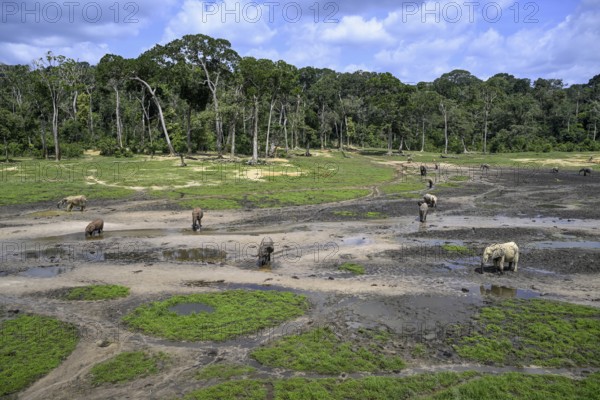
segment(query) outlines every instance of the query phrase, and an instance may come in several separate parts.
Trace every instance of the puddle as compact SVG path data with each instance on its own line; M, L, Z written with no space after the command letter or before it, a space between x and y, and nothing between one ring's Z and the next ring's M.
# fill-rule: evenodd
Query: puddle
M564 249L568 248L579 249L600 249L600 242L592 241L569 241L565 242L547 241L542 242L529 243L525 248L542 249Z
M54 266L50 267L36 267L30 268L18 274L19 276L41 278L51 278L62 274L69 271L71 269L66 267L61 267Z
M493 285L488 284L486 285L481 285L479 288L481 296L493 296L501 298L513 298L528 299L540 297L540 293L536 292L532 290L514 288L505 286Z
M208 305L201 303L181 303L176 305L169 308L169 310L175 312L179 315L189 315L199 313L214 313L214 308Z
M342 243L342 244L350 246L357 246L366 245L372 243L372 240L364 237L349 237L351 238L346 238L340 239Z
M163 261L193 262L210 262L212 263L226 261L226 252L218 249L207 247L201 248L184 249L168 250L163 250L162 255Z

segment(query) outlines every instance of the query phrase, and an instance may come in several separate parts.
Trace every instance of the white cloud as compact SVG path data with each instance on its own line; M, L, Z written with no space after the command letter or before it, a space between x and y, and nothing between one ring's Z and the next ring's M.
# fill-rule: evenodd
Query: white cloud
M234 47L239 46L256 46L264 44L269 41L276 35L277 31L269 26L269 9L264 6L256 7L254 2L229 0L218 3L193 0L185 0L180 10L169 22L164 32L163 38L164 42L170 41L188 34L205 34L212 37L228 39Z
M323 25L325 28L322 34L322 38L325 42L337 44L351 45L352 44L379 44L392 43L394 40L385 30L383 23L374 18L367 21L360 16L347 16L342 18L338 24L332 25Z

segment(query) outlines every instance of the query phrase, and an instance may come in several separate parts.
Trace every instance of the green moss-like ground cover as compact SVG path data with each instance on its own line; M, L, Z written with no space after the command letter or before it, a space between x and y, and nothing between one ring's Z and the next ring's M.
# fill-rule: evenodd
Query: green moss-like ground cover
M247 334L277 325L288 320L302 315L308 307L308 302L305 296L299 295L290 292L234 290L212 293L174 296L163 301L159 301L140 306L122 319L131 328L152 335L174 340L200 341L209 340L215 340L220 341ZM215 311L194 313L187 315L180 315L168 309L181 303L199 303L212 307Z

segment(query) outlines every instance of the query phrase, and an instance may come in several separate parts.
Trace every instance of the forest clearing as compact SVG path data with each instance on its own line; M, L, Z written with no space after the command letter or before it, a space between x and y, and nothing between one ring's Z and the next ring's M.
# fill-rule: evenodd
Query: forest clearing
M386 149L347 148L344 152L313 150L310 158L301 152L255 164L213 153L186 158L182 167L178 157L136 156L125 159L87 154L80 158L55 161L19 159L0 165L3 188L0 229L0 397L33 399L178 398L298 399L481 398L530 398L541 393L548 399L594 399L600 388L600 267L600 178L593 153L563 153L457 154L442 158L436 153L386 154ZM518 271L497 272L491 262L481 267L482 250L490 244L515 241L520 247ZM268 265L257 266L258 247L264 237L271 237L275 246ZM86 195L85 210L57 208L57 202L69 195ZM427 192L438 197L437 207L429 208L426 222L419 222L419 202ZM88 237L84 232L89 221L103 219L103 232ZM192 208L201 207L204 213L198 230L192 228ZM592 168L590 176L579 173L580 168Z

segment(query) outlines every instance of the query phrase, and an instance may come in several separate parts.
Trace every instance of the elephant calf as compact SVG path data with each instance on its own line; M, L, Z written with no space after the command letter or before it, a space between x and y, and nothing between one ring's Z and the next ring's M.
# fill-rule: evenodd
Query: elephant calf
M559 168L557 167L553 167L552 169L552 173L557 173L559 172Z
M508 243L494 244L486 247L483 253L481 265L481 271L490 258L494 262L494 267L502 274L504 270L504 263L505 261L509 263L509 268L512 268L515 273L517 271L519 256L519 248L515 242L506 242Z
M74 206L78 206L82 212L83 212L87 202L87 198L83 195L79 195L77 196L69 196L64 198L57 204L57 208L60 208L66 204L67 204L67 211L71 211Z
M427 174L427 168L425 166L421 165L420 168L420 175L422 176L426 176Z
M583 175L586 176L592 173L592 172L591 168L581 168L579 171L578 175L580 175L582 171L583 173Z
M433 179L429 178L427 178L428 186L428 188L432 188L434 183Z
M102 234L104 221L101 219L95 219L95 220L89 223L85 229L85 235L86 237L90 236L94 236L94 233L98 233L98 235Z
M483 170L488 171L490 167L489 164L481 164L480 166L480 170Z
M200 208L194 208L192 214L192 228L195 232L196 231L201 228L201 221L203 217L203 210Z
M420 222L426 222L426 219L428 211L428 204L423 201L418 201L419 209L419 216Z
M261 267L265 265L270 265L271 259L271 254L274 250L274 245L273 240L269 237L264 237L261 242L258 251L258 266Z
M437 207L437 200L438 200L436 196L431 194L425 194L423 198L426 204L430 206L431 207Z

